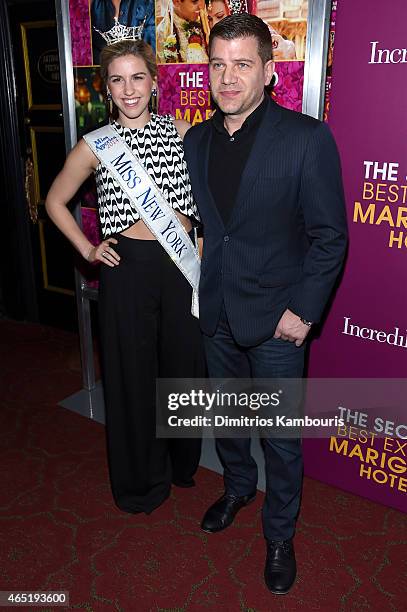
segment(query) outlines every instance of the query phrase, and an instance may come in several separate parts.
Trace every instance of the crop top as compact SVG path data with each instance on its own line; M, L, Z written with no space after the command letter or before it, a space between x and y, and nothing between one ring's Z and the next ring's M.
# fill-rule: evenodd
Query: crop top
M125 127L113 120L112 125L137 156L147 172L151 176L171 207L175 210L200 222L199 214L193 197L186 164L184 157L183 144L171 116L167 115L163 116L152 114L149 122L142 128L131 128ZM106 238L113 234L123 232L140 219L139 215L127 196L123 193L120 186L103 164L99 163L95 172L100 220L103 237Z

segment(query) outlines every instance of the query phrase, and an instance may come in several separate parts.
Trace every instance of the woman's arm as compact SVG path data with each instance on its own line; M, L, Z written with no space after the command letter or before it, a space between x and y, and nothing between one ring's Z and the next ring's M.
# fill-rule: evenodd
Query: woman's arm
M92 262L99 260L110 266L117 265L120 258L110 246L108 242L117 243L116 239L106 239L96 246L92 245L80 228L67 206L82 184L95 169L98 163L97 159L86 143L82 139L72 150L68 156L62 171L56 177L48 193L45 204L49 217L87 261Z

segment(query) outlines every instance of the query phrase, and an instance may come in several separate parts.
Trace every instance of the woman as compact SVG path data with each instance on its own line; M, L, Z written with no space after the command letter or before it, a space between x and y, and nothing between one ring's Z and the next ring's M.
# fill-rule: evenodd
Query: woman
M229 4L224 0L210 0L207 5L208 21L210 29L225 17L230 14Z
M241 2L240 5L234 8L232 3L227 0L206 0L207 5L208 23L211 29L226 16L234 12L245 12L246 7L246 3ZM273 59L277 61L296 60L296 55L295 46L294 42L284 38L264 19L268 26L273 39ZM248 0L247 5L247 11L251 14L256 14L257 9L253 3Z
M191 314L191 286L144 222L131 200L105 165L99 161L85 140L81 140L70 153L63 169L54 182L47 197L46 206L50 217L81 254L90 262L101 262L99 305L109 467L113 495L118 507L125 512L150 512L164 501L170 493L171 482L183 487L194 486L193 476L199 463L200 440L157 439L155 435L155 378L188 378L204 376L204 366L198 322ZM105 47L101 53L101 71L112 106L113 117L111 124L118 141L124 140L137 157L176 215L186 239L199 218L192 194L183 153L182 136L190 126L186 122L150 114L149 101L156 88L156 65L151 47L141 40L131 41L126 40ZM68 210L67 205L81 184L92 172L96 174L100 219L104 240L94 247L87 239Z

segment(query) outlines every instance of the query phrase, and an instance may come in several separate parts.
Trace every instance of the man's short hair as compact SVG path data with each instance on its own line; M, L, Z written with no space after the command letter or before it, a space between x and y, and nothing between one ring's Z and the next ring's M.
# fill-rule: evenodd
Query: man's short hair
M266 23L257 16L245 13L227 16L214 25L210 33L209 44L209 57L210 57L212 45L215 38L220 38L224 40L232 40L238 38L244 38L253 37L257 40L258 46L258 52L263 64L263 65L268 61L273 59L272 48L272 40L270 31Z

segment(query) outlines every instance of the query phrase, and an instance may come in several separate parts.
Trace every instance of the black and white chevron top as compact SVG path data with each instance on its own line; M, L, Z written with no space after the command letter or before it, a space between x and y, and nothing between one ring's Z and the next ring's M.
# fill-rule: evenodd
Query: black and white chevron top
M173 122L173 118L169 115L163 116L152 114L149 122L142 128L127 128L114 121L113 126L134 152L148 173L153 179L172 208L199 221L199 214L193 197L185 160L182 141ZM100 162L95 171L99 210L102 233L104 238L127 229L140 218L133 205L104 165Z

